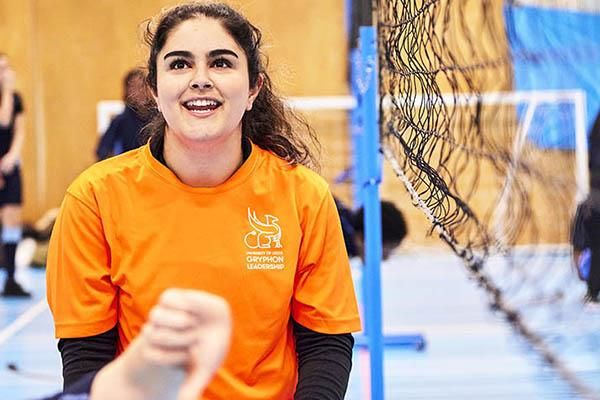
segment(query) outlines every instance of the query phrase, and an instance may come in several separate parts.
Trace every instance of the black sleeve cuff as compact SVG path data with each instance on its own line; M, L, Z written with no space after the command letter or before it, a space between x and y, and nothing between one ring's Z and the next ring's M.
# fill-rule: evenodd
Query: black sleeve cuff
M79 380L91 373L95 373L115 358L118 332L116 326L110 330L101 334L89 337L68 339L60 339L58 345L62 357L63 367L63 375L64 383L63 387L65 391L70 391L71 387L79 382Z
M298 358L298 382L294 400L343 400L347 389L352 363L352 352L354 340L351 334L324 334L313 331L301 325L294 321L294 333L296 340L296 350Z

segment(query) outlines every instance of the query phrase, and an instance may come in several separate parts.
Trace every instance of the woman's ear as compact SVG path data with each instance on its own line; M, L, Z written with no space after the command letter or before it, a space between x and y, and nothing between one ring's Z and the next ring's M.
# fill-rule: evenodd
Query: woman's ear
M150 93L154 102L159 113L161 112L161 110L157 95L155 94L153 90L149 90Z

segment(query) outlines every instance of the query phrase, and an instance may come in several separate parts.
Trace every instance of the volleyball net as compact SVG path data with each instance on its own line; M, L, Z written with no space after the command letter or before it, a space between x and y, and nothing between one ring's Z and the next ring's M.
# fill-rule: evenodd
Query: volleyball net
M578 90L513 90L520 75L516 67L559 63L568 70L569 63L582 62L594 44L584 43L575 48L566 46L531 50L521 36L513 13L518 6L494 1L387 0L378 2L377 7L380 137L383 154L397 177L408 191L414 204L428 219L431 233L437 235L463 260L468 272L488 294L491 306L505 317L541 357L576 391L586 398L600 398L600 385L588 372L600 367L600 313L591 311L581 302L586 289L571 266L570 227L576 206L588 193L586 94Z

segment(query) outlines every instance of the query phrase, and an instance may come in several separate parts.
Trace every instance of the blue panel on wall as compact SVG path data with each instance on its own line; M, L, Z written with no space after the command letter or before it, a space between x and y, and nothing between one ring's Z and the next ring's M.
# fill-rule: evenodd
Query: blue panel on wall
M505 10L505 20L513 58L515 90L581 89L585 91L587 99L587 128L588 134L600 107L600 15L536 7L521 7L506 5ZM533 125L543 125L545 129L533 130L528 138L541 147L571 149L575 148L573 112L570 105L548 105L536 112Z

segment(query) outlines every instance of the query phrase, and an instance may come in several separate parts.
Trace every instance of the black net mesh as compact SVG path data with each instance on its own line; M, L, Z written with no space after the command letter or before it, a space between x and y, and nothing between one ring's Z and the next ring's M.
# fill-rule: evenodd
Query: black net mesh
M566 56L563 49L543 52L511 51L511 42L520 40L511 27L510 8L496 1L385 0L377 3L381 107L381 132L382 152L411 195L414 205L423 211L431 224L431 232L440 236L465 263L470 274L489 293L491 306L503 315L547 363L579 393L590 398L600 398L600 379L587 371L600 370L600 312L591 310L581 301L586 289L573 270L569 243L571 222L577 202L577 156L574 150L557 149L544 144L548 121L560 120L575 138L575 106L568 100L535 101L530 98L506 94L512 87L512 61L539 63L559 56L574 63L587 52L573 48Z

